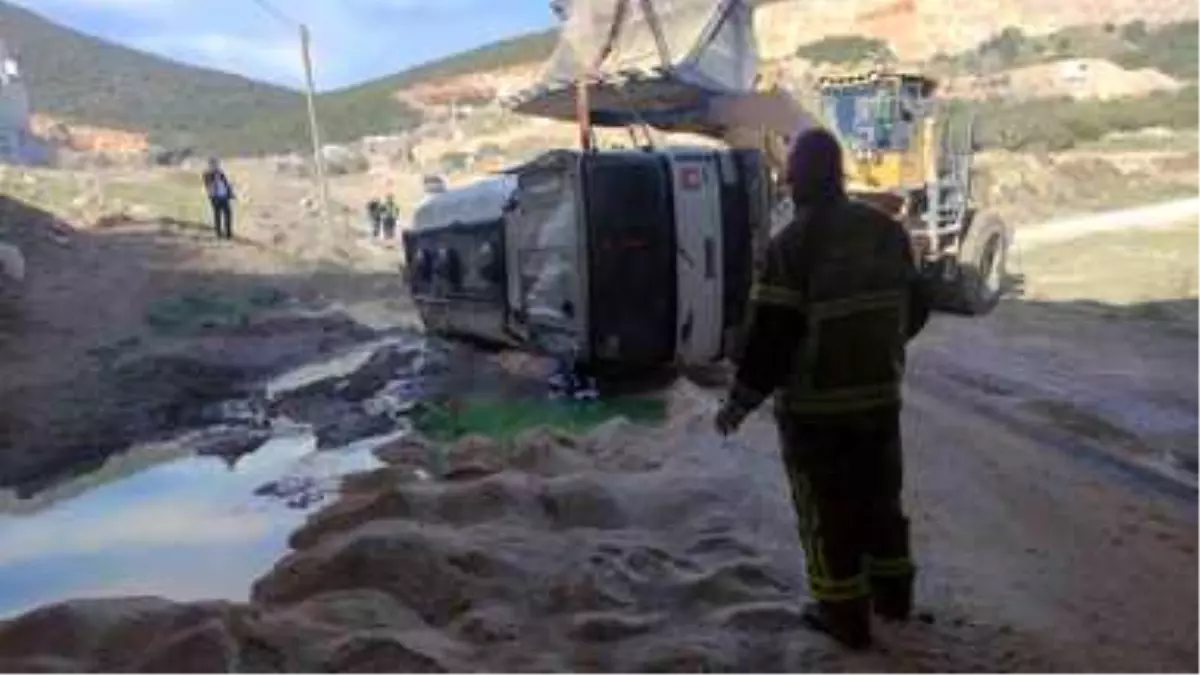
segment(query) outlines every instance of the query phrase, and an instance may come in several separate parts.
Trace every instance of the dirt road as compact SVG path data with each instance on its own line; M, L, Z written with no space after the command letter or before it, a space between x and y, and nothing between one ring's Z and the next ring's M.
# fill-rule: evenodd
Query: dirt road
M994 611L1037 626L1065 642L1075 641L1089 660L1084 669L1190 669L1196 666L1196 380L1197 353L1194 333L1157 322L1085 313L1052 304L1011 303L983 322L938 318L914 353L909 417L916 503L943 511L930 517L934 526L932 549L968 551L971 563L960 572L991 594ZM933 501L920 495L926 490L939 496Z
M1194 222L1200 213L1200 199L1190 198L1147 205L1134 208L1068 217L1028 226L1022 226L1016 236L1017 245L1025 250L1090 235L1117 230L1134 229L1150 229L1172 225L1190 219Z
M1053 667L1098 671L1191 670L1197 663L1195 502L1161 496L1122 482L1048 442L1042 442L952 398L928 395L917 384L910 396L907 423L909 486L917 549L927 569L923 590L926 602L962 606L977 621L1017 627L1022 633L1039 636L1061 661ZM982 669L997 668L997 664L979 664Z
M907 487L916 549L923 569L921 592L927 608L966 623L956 637L901 634L918 653L956 652L953 666L979 670L1190 671L1197 665L1196 386L1197 352L1193 325L1141 320L1133 313L1118 315L1087 312L1062 304L1011 301L983 320L936 316L912 350L905 416ZM740 439L744 452L772 454L777 446L770 425L761 420ZM992 631L1019 637L1021 654L997 655ZM754 469L768 474L779 469L765 457ZM892 660L878 667L902 667Z

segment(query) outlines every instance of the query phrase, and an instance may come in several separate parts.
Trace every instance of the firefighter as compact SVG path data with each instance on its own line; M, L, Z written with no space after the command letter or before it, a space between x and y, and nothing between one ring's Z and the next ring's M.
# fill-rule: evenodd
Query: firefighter
M908 523L901 504L902 469L900 439L901 382L907 342L923 328L929 317L929 295L916 268L908 234L896 220L866 204L848 198L844 189L841 147L829 132L814 128L799 135L790 154L788 172L796 209L796 218L769 243L764 268L752 290L748 332L732 390L716 418L717 430L724 435L735 432L747 415L774 393L775 413L803 547L810 592L816 602L804 606L804 623L854 649L871 644L870 609L883 619L906 620L910 614L915 569L910 557Z

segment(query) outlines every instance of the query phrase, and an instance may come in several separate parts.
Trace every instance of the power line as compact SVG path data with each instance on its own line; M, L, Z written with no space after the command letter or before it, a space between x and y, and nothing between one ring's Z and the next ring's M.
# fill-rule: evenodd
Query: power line
M266 0L251 0L261 9L276 19L284 23L294 26L301 22L296 21L275 7Z
M310 36L308 28L304 23L294 20L277 8L268 0L252 0L256 5L266 13L280 22L299 29L300 39L300 48L305 77L305 90L316 176L320 194L323 230L326 236L333 235L330 226L329 191L324 168L324 160L315 105L315 87L313 82L312 67L310 55Z

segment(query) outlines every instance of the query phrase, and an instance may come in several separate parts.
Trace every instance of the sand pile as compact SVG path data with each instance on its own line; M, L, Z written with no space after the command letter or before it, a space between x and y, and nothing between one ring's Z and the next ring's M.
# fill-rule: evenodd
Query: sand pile
M175 603L157 599L82 601L47 607L0 625L0 670L238 670L369 671L513 670L729 671L1038 669L1046 666L1029 639L1003 626L981 626L954 608L938 608L937 623L880 628L880 648L855 656L799 626L799 605L804 599L802 558L793 537L794 523L773 448L754 449L720 443L708 429L709 404L701 392L681 386L672 400L672 423L654 432L617 419L579 438L540 429L502 446L480 436L463 439L449 449L411 438L377 452L389 467L348 479L339 501L316 514L290 539L294 550L253 586L251 603Z

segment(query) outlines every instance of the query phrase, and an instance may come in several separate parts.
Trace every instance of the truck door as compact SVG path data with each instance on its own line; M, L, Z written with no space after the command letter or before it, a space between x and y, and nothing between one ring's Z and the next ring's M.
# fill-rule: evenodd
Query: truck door
M692 152L674 152L668 155L673 184L676 233L678 244L677 278L678 290L677 339L679 360L686 364L704 364L721 357L723 326L723 258L721 227L721 177L715 154Z
M533 346L555 354L574 352L581 357L586 357L587 315L584 287L586 280L580 254L581 241L575 183L578 159L567 155L549 158L543 163L523 171L519 177L516 208L509 216L509 294L514 332Z
M505 327L508 333L522 343L526 342L529 338L526 310L522 289L520 268L519 241L521 223L519 205L505 215L505 237L506 245L504 249L506 274L505 289L508 310L505 320Z

